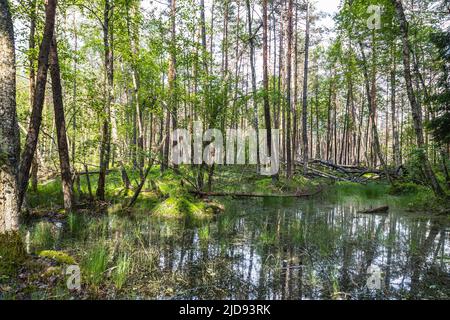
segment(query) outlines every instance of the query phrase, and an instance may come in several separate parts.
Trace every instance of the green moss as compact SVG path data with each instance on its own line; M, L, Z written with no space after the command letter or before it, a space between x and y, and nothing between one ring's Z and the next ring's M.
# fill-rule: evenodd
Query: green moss
M76 264L76 263L75 259L66 253L61 251L49 250L44 250L39 253L39 256L52 259L53 260L61 264L65 264L72 265Z
M167 218L176 218L174 219L186 218L201 219L210 218L214 213L211 207L208 211L208 207L204 203L186 195L181 195L177 197L170 197L163 201L162 203L158 204L153 212L155 216Z
M17 274L19 268L23 263L26 259L26 252L21 238L18 232L10 232L5 234L0 234L0 275L9 277Z

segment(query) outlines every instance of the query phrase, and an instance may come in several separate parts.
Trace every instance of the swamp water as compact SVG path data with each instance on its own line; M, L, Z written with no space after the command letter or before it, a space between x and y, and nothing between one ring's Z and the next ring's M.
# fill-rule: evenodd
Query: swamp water
M72 215L63 226L46 221L36 222L26 227L28 251L33 252L49 249L62 250L74 256L81 268L83 288L95 288L107 298L146 299L405 299L450 298L450 229L447 217L440 220L427 218L427 214L407 213L393 201L383 197L326 196L312 199L263 199L225 200L226 211L210 221L197 222L161 220L143 212L130 215L109 214L103 217L91 217L84 215ZM391 206L390 213L385 215L358 214L358 211L387 204ZM368 284L368 280L374 270L380 271L376 279ZM71 296L62 289L62 299Z

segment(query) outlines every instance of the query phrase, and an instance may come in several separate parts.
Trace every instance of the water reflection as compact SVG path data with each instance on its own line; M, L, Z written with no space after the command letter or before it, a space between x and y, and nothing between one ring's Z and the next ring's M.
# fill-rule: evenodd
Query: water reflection
M184 222L172 222L157 220L143 213L133 219L115 215L88 221L89 227L82 227L82 236L73 237L73 233L67 233L54 242L54 246L79 250L103 241L110 246L113 257L121 252L127 252L133 258L134 266L128 285L137 297L168 299L389 299L450 298L449 255L449 228L441 222L412 216L395 209L388 215L368 215L356 213L362 208L360 203L325 204L315 200L281 203L265 200L235 201L227 205L227 212L215 220L193 228ZM366 287L369 267L379 267L382 272L381 290L370 290ZM157 280L168 281L152 291L148 287ZM40 241L51 241L41 235Z

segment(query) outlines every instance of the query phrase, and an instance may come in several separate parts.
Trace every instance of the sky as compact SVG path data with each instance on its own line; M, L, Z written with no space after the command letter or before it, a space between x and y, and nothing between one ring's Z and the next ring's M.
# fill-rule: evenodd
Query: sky
M317 4L317 9L320 11L326 12L332 14L332 13L336 13L338 11L338 7L340 3L340 0L316 0Z
M317 11L321 11L330 15L330 17L324 18L320 23L328 27L332 27L334 23L332 19L333 15L338 12L339 4L340 4L340 0L316 0L316 3Z

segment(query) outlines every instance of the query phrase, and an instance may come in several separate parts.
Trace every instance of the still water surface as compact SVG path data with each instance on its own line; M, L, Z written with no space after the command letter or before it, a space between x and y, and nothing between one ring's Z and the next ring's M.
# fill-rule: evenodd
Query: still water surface
M80 260L86 259L92 247L106 246L109 256L109 269L104 276L106 282L117 258L127 256L129 272L122 290L113 296L134 299L332 299L403 299L450 298L450 230L447 219L437 220L428 218L426 213L420 214L409 213L392 203L389 215L358 214L360 210L387 204L386 200L346 197L341 199L279 200L273 198L249 200L230 200L226 204L226 212L207 222L170 221L157 219L144 212L131 217L114 214L99 218L83 218L57 230L53 242L45 242L33 235L41 222L31 225L29 250L35 251L50 247L68 251Z

